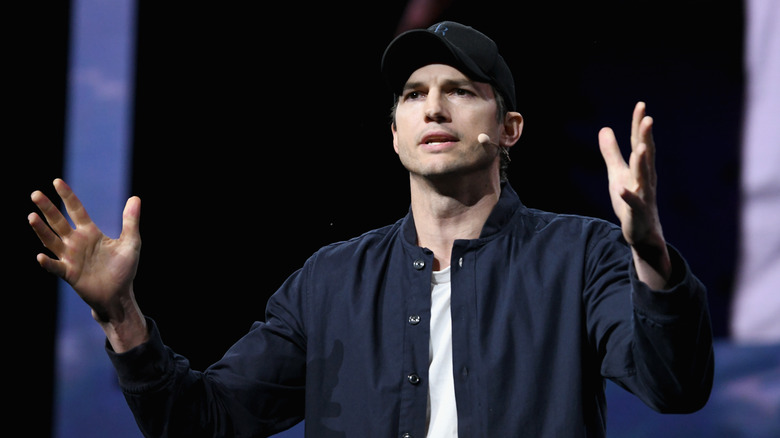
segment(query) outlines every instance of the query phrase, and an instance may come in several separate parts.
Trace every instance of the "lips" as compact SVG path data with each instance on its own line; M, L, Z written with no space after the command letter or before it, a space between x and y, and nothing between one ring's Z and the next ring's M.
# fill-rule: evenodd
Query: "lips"
M431 132L423 136L421 140L421 144L426 145L437 145L445 143L450 143L459 141L458 137L448 133L440 132Z

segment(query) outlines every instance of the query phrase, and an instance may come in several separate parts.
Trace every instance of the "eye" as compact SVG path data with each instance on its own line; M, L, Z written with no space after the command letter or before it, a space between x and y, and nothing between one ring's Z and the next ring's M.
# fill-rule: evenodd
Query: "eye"
M404 96L404 100L415 100L420 98L424 95L421 92L417 91L408 91Z
M454 89L453 89L452 93L457 96L470 96L474 94L474 93L469 90L462 88L456 88Z

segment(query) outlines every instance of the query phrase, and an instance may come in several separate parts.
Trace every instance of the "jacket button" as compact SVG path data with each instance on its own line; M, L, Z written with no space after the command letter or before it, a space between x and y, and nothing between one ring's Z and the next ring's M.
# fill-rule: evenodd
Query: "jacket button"
M415 385L419 384L421 379L420 378L417 374L413 373L407 376L408 382L414 385Z
M413 264L414 269L418 270L422 270L425 266L425 262L423 260L419 259L418 259L414 261Z
M412 435L409 433L405 433L400 437L403 438L412 438Z
M409 324L414 325L416 325L420 323L421 319L422 318L418 315L410 315L408 319Z

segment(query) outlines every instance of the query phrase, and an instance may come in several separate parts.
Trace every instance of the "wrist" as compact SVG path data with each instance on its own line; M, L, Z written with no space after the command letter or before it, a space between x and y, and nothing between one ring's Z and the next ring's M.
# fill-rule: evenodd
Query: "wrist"
M104 314L100 314L93 309L93 316L102 328L108 340L115 352L121 353L131 349L147 341L148 339L148 330L145 318L135 300L132 290L129 294L123 295L124 298L119 300L118 305L113 308L109 316Z
M672 264L666 244L664 242L660 245L633 245L631 246L634 263L639 280L645 283L654 290L660 290L666 288L672 275Z

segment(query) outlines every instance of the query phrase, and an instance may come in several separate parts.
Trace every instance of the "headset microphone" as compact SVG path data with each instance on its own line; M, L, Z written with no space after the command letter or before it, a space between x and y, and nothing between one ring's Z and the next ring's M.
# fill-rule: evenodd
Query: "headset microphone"
M489 144L493 145L497 147L499 152L503 155L507 163L511 161L511 159L509 156L508 148L502 147L498 144L491 141L489 136L485 133L479 133L477 140L482 144Z

